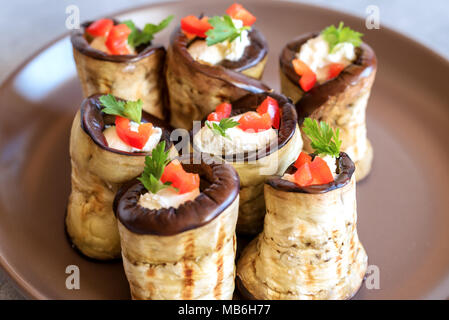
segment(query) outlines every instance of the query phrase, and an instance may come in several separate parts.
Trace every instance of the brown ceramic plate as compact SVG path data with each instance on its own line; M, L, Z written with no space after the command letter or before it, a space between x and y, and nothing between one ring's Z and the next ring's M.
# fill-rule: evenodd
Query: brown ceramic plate
M359 235L369 255L369 263L380 268L380 290L368 290L364 284L355 299L401 298L449 298L449 134L449 63L425 47L386 28L371 31L366 30L361 19L333 11L300 4L280 2L245 1L246 6L258 17L257 27L265 34L270 46L269 59L264 81L278 90L278 55L284 44L301 33L319 30L330 24L336 24L341 20L352 27L365 33L365 39L377 52L379 68L368 109L368 130L375 152L374 166L370 176L358 185ZM64 232L65 209L70 189L69 131L72 119L82 99L73 61L69 39L65 36L39 51L6 80L0 90L0 263L26 296L42 299L125 299L130 297L121 262L101 263L90 261L77 254L70 246ZM129 11L122 15L144 23L147 19L157 21L163 16L174 13L178 20L184 15L203 12L209 14L224 12L229 3L213 4L208 0L185 3L160 4ZM80 270L80 290L67 290L65 286L67 265L77 265ZM156 38L166 44L173 25Z

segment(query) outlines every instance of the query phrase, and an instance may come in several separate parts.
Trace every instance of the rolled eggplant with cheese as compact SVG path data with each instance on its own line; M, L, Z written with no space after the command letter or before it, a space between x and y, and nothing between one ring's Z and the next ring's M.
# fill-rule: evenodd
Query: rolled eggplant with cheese
M152 41L155 33L165 29L174 16L170 16L156 25L149 23L140 31L130 19L121 23L115 20L103 19L84 23L81 29L73 32L71 38L73 49L73 54L84 97L97 93L106 94L112 94L118 97L129 100L142 100L144 111L163 120L166 115L164 109L164 97L165 83L163 72L166 52L164 47L160 45L153 45Z
M240 203L237 233L252 235L259 233L262 229L265 212L265 205L263 199L263 186L265 181L270 175L283 173L291 163L295 161L302 149L302 140L294 107L284 96L271 92L256 94L249 94L232 103L221 103L207 118L200 129L193 131L193 149L204 156L209 155L223 159L233 166L237 171L240 177Z
M185 300L208 299L227 300L233 297L235 281L235 258L236 246L235 229L238 213L239 191L239 179L235 170L229 165L218 162L206 163L199 158L195 160L192 154L185 155L166 164L167 155L161 154L161 148L147 161L153 165L146 167L141 177L125 185L115 198L114 207L118 221L121 243L124 268L129 283L132 298L142 300Z
M372 48L361 40L361 34L340 23L339 27L331 26L318 33L306 34L285 45L280 57L280 72L282 92L293 100L296 106L299 117L309 117L327 122L334 128L339 128L343 142L342 151L346 152L356 164L355 176L357 181L362 180L370 172L373 156L373 150L370 142L367 138L366 117L366 109L372 86L375 79L377 64L376 56ZM303 136L305 151L311 152L310 141Z
M170 140L170 125L142 110L142 101L128 101L117 99L111 95L94 95L84 100L73 122L70 140L70 153L72 170L71 177L71 188L66 219L66 228L72 242L84 255L95 259L106 260L120 257L120 243L117 223L112 209L112 205L115 194L122 184L139 175L143 171L145 158L160 141L165 141L171 157L177 156L177 152Z
M249 92L263 92L270 88L255 79L260 79L263 73L267 57L268 46L261 32L252 26L256 18L242 6L234 4L226 12L225 16L206 17L186 16L181 21L181 26L175 30L171 37L170 43L167 53L166 77L172 126L178 128L191 129L193 120L201 120L209 114L219 103L237 100Z
M238 262L237 272L239 292L247 299L291 300L328 299L334 300L351 298L361 286L367 267L367 255L358 237L356 225L357 221L356 184L354 175L355 165L346 153L340 151L336 157L321 157L316 154L309 154L302 152L295 163L289 167L284 175L268 179L265 185L265 200L267 211L265 218L263 231L245 248Z

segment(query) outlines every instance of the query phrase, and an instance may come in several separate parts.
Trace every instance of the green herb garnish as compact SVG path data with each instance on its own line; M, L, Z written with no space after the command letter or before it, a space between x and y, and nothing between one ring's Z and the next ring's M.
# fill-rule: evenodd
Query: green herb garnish
M339 138L339 130L338 128L334 131L328 124L322 121L319 124L317 121L310 118L305 118L303 125L303 131L311 140L311 146L315 151L314 153L318 155L321 154L329 155L335 157L339 156L341 144L342 142Z
M143 102L140 99L136 101L127 101L117 100L113 95L109 94L108 95L104 95L99 98L100 102L105 108L102 109L103 112L107 114L115 115L127 118L139 124L141 123L142 109Z
M162 183L160 180L166 166L169 162L168 155L170 151L165 151L165 141L161 141L153 150L151 156L145 156L145 166L144 170L142 174L138 179L144 186L148 191L154 194L161 190L170 186L171 182Z
M146 24L142 31L138 30L132 20L128 20L123 22L125 24L132 30L128 37L128 44L135 48L143 44L147 44L153 40L155 34L166 28L170 23L174 17L172 14L158 24L156 25L150 23Z
M222 118L219 123L212 123L212 127L207 121L206 124L209 129L210 129L216 133L226 138L230 139L226 132L227 129L232 128L240 124L240 123L236 121L231 118Z
M251 28L248 26L244 26L240 28L236 28L233 21L229 15L224 15L223 17L219 16L214 16L208 20L209 24L214 27L206 32L207 37L206 40L207 45L209 46L228 40L231 42L238 37L240 37L243 31Z
M336 45L340 43L347 42L351 43L356 47L360 46L362 42L361 38L363 34L353 30L348 27L343 27L345 23L341 22L340 23L337 29L333 24L320 32L324 39L328 42L329 46L329 52L332 52Z

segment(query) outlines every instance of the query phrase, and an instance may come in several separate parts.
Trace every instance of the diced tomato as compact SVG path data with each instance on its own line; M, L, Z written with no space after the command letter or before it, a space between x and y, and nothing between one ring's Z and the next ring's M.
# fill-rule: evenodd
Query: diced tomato
M241 5L237 3L233 3L226 11L226 13L230 16L235 19L242 20L244 26L251 26L256 21L256 17L253 15Z
M294 165L298 170L303 164L307 163L311 163L312 161L312 157L308 154L304 152L301 152L294 164Z
M102 36L102 37L106 37L113 26L113 21L110 19L100 19L92 23L87 27L86 32L95 37Z
M315 185L325 184L334 181L334 179L332 173L327 164L323 159L318 156L316 156L309 166L312 173L313 179L312 183L310 184L317 184Z
M120 139L128 145L135 148L140 149L144 147L148 140L152 132L152 127L153 127L151 123L141 123L138 129L139 132L131 131L129 126L130 120L124 117L116 116L115 125L116 123L116 132Z
M182 194L193 191L194 189L199 188L200 183L200 179L198 174L190 173L186 172L178 160L174 160L165 167L163 175L162 174L161 179L162 183L171 182L173 187L179 189L179 193Z
M280 113L278 103L274 98L268 96L258 107L256 111L260 114L268 113L269 114L274 128L279 129L280 123Z
M302 89L306 92L313 88L316 82L316 74L312 71L308 72L307 72L302 75L299 81L299 83Z
M333 64L329 65L328 76L328 80L332 79L338 76L343 69L344 69L344 65L340 63L331 63Z
M294 175L294 180L299 186L303 187L307 186L311 184L313 180L312 173L309 166L309 163L305 163L300 167L298 169Z
M231 115L232 109L232 105L229 103L224 102L217 106L215 112L217 113L221 113L223 116L223 118L227 118Z
M212 28L208 21L208 17L204 17L201 19L195 16L191 15L185 17L181 19L181 29L189 34L193 34L199 37L204 38L206 37L206 33L209 29L213 29Z
M125 24L120 24L112 27L106 40L105 44L111 54L116 55L121 55L130 54L129 50L127 46L127 41L128 37L132 30Z
M260 115L258 112L250 111L243 114L238 121L240 123L238 126L241 130L246 131L258 132L267 130L271 128L272 124L270 115L267 113Z
M299 83L302 89L306 92L310 90L315 85L316 81L316 74L302 61L298 59L293 59L292 62L295 72L301 77L299 81Z

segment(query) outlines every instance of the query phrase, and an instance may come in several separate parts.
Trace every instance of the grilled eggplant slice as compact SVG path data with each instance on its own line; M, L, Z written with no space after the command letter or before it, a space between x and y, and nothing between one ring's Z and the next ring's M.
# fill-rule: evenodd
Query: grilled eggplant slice
M242 154L220 155L224 159L236 169L240 178L240 202L239 215L237 225L237 234L255 235L262 230L265 212L264 193L264 182L269 176L282 174L296 159L301 151L303 146L301 135L299 130L296 112L294 107L287 98L274 92L267 92L256 94L248 94L233 103L233 108L231 117L249 111L254 111L268 95L278 101L280 112L280 127L278 133L278 139L261 152L246 154ZM194 150L200 152L204 152L194 144L193 145Z
M104 260L120 257L120 242L117 224L112 208L113 200L116 192L123 183L141 174L144 167L145 153L131 153L109 148L103 133L104 126L113 123L113 118L102 113L99 99L100 95L94 95L84 100L73 122L70 140L70 151L72 170L71 176L72 190L69 199L66 221L67 231L74 245L85 255L92 258ZM161 140L166 140L166 145L170 150L171 157L177 156L176 150L170 141L170 128L167 123L142 111L142 122L151 122L156 126L162 128L162 135Z
M147 192L141 183L135 180L124 186L116 197L114 207L119 223L124 268L130 285L132 299L232 299L234 290L236 239L235 241L235 228L238 214L239 190L239 179L235 170L230 165L218 163L207 164L199 159L193 162L193 154L179 158L186 172L198 173L201 179L199 196L182 204L176 209L172 207L155 210L144 208L138 204L139 197Z
M84 98L97 93L107 94L109 93L121 98L128 100L136 100L141 99L143 102L143 109L148 113L161 119L165 119L164 106L164 100L165 80L163 73L166 52L164 46L154 45L141 46L137 48L137 54L131 55L110 55L99 50L92 48L86 39L85 30L92 22L83 23L82 29L73 32L71 38L73 49L73 54L77 69L78 76L81 83ZM115 20L114 24L119 24Z
M349 299L357 292L363 280L367 266L367 255L357 236L356 185L353 175L355 165L345 153L340 153L338 160L339 173L335 180L328 184L300 187L294 183L277 177L270 178L265 185L265 201L267 209L263 232L246 247L238 263L237 271L240 293L247 298L264 299ZM292 166L289 171L296 169Z
M266 62L268 46L263 36L257 29L253 28L249 34L251 45L247 47L243 56L238 62L223 61L221 65L207 65L194 60L188 51L188 47L192 42L197 40L189 41L179 27L172 35L167 53L166 78L169 99L170 116L170 122L173 127L191 130L194 119L200 121L208 114L214 110L216 106L222 102L234 101L250 92L262 92L270 89L259 81L262 76Z
M370 142L367 138L366 117L366 109L372 86L375 79L377 67L377 60L374 52L370 46L364 43L356 49L357 59L347 67L335 78L316 86L305 94L299 85L299 76L295 73L292 62L300 48L306 41L318 35L314 33L299 37L285 46L280 57L280 72L282 93L291 98L296 105L299 118L309 117L320 121L324 121L334 128L340 128L340 137L343 141L342 150L348 153L351 158L355 163L356 169L355 174L357 182L361 180L370 172L373 156L373 150ZM312 152L309 139L303 133L304 147L305 152Z

